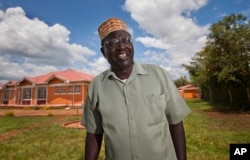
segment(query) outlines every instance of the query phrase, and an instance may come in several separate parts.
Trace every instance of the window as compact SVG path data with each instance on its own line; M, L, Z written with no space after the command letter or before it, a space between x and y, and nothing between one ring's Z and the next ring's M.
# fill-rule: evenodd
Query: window
M65 86L61 86L61 93L64 94L66 93L66 87Z
M41 99L46 99L46 87L39 87L38 90L38 97L36 98Z
M57 85L54 89L54 94L59 94L60 92L59 87Z
M80 85L76 85L78 86L75 86L75 93L80 93L80 89L81 89Z
M23 99L31 99L31 88L24 88L23 91Z
M9 90L5 90L4 93L4 100L9 100L9 94L10 94Z
M73 86L69 86L69 93L73 93Z

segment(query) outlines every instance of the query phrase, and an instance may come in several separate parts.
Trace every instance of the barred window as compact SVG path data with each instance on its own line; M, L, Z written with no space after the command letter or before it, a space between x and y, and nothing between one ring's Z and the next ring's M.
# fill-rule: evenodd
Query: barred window
M73 86L69 86L69 93L73 93Z
M65 86L61 86L61 93L65 94L66 92L66 87Z
M31 88L24 88L23 91L23 99L31 99Z
M60 93L60 89L57 85L54 89L54 94L59 94Z
M38 90L38 99L46 99L46 87L39 87Z
M4 93L4 100L9 100L9 94L10 94L9 90L5 90Z
M80 93L81 88L80 85L76 85L75 88L75 93Z

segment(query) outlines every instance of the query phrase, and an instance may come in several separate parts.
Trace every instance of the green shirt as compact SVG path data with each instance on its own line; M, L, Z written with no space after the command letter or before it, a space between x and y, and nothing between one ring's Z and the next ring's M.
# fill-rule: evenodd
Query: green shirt
M169 124L176 124L180 122L188 115L190 111L167 72L163 69L157 66L149 64L139 64L135 62L130 76L125 83L118 79L112 71L108 70L95 77L89 87L88 95L84 109L83 119L82 123L86 128L89 133L104 133L104 137L106 148L106 156L108 160L175 160L176 156L169 129Z

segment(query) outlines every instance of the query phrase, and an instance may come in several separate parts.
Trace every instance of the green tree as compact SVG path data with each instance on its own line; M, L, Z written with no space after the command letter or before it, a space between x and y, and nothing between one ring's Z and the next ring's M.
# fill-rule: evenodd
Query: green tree
M241 86L247 90L248 96L248 100L250 104L250 95L249 91L250 75L250 23L245 16L241 14L236 15L232 14L229 16L225 17L220 21L210 26L210 31L211 31L207 38L207 42L205 46L202 51L198 52L192 60L189 65L183 65L189 72L192 80L202 88L210 88L210 100L212 100L212 95L211 89L218 86L222 88L226 88L230 100L230 104L233 105L233 101L232 88Z
M178 79L174 80L174 82L177 88L183 86L190 84L190 83L186 78L185 76L182 76Z

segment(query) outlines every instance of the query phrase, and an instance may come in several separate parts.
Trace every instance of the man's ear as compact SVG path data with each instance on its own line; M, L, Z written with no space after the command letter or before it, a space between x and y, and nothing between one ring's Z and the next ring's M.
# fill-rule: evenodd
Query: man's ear
M106 58L106 55L105 55L103 47L101 47L100 50L105 58Z

